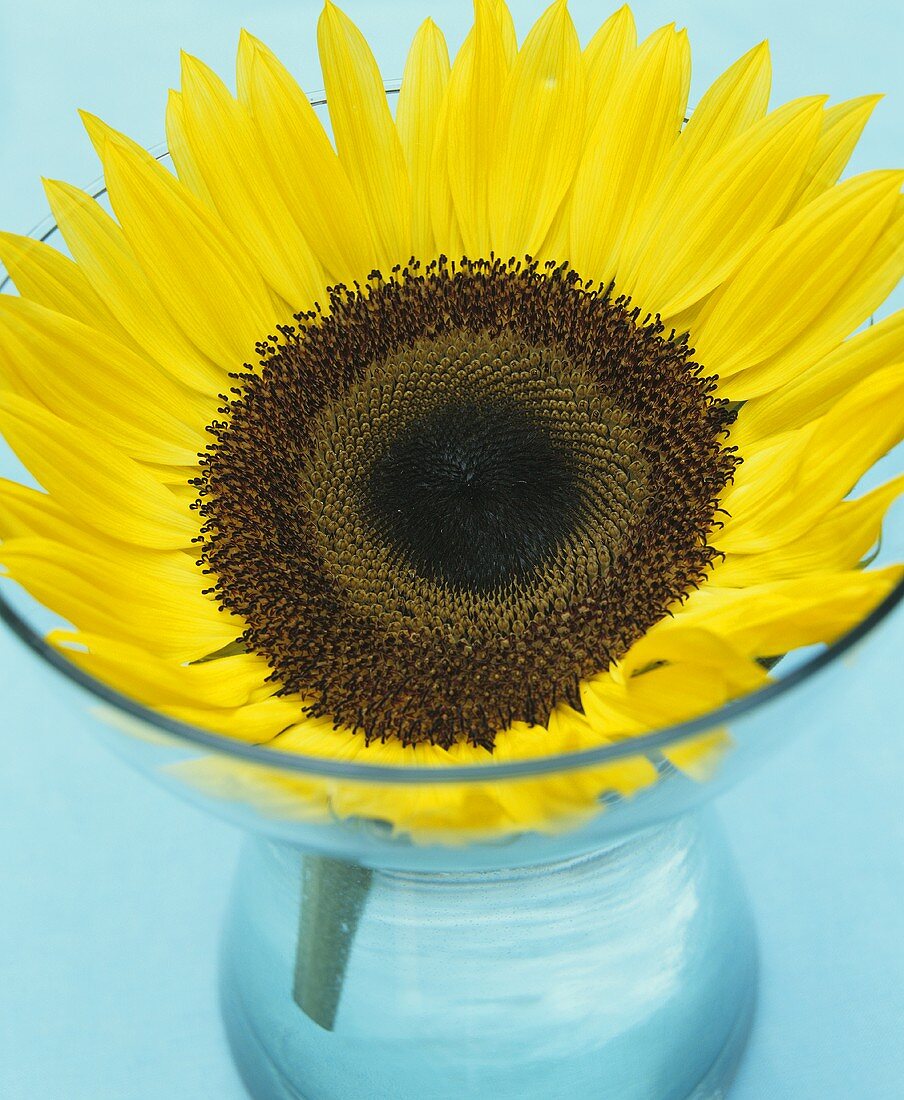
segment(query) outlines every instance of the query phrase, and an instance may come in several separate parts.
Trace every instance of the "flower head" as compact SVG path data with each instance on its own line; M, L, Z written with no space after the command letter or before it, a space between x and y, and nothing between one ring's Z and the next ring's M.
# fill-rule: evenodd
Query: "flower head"
M309 101L272 52L246 33L240 38L237 96L197 59L184 57L182 91L171 93L165 122L175 173L91 115L85 125L102 161L113 215L72 186L48 181L47 194L72 260L42 244L4 233L0 252L22 296L0 298L0 429L45 490L0 486L0 559L6 571L75 628L51 638L79 666L160 711L226 735L297 752L345 759L442 764L542 756L604 744L702 713L765 682L762 659L842 635L891 589L901 571L860 569L902 478L855 500L844 499L863 472L902 437L904 331L899 314L850 337L897 281L904 230L900 172L875 171L837 183L876 97L828 107L819 95L768 109L771 64L765 44L752 49L714 83L687 118L690 53L686 35L666 26L638 45L630 10L621 8L582 49L564 0L544 12L519 48L503 0L475 0L475 25L451 65L441 31L428 19L413 42L394 116L367 42L329 1L317 29L335 149ZM656 778L648 761L576 782L568 800L593 805L605 787L627 793ZM491 792L480 814L535 825L544 794L531 787L528 809ZM331 808L411 824L411 805L363 800ZM448 796L435 802L450 821L474 811Z

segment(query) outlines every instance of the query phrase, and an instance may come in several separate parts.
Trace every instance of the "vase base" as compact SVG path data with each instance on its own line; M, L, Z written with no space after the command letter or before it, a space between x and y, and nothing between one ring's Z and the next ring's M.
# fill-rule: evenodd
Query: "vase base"
M224 989L222 1012L229 1042L235 1064L244 1085L252 1100L323 1100L323 1097L299 1092L273 1060L265 1043L257 1036L248 1014L240 1003L233 1000L233 993ZM742 1060L750 1034L756 1007L756 983L751 985L748 1001L739 1013L728 1039L704 1077L684 1100L726 1100ZM548 1100L559 1100L558 1096L551 1095Z
M743 1006L725 1043L714 1062L703 1078L686 1100L725 1100L729 1095L729 1090L736 1076L746 1050L755 1015L757 998L757 983L753 982L746 1002Z
M299 921L311 899L303 853L252 844L245 851L223 941L221 1006L235 1062L253 1100L544 1100L724 1100L750 1031L756 991L756 942L746 898L714 821L687 819L633 837L621 844L555 864L494 872L426 873L375 870L352 942L334 1013L314 1012L298 994L299 971L336 946L330 939L299 945L299 928L319 928L318 921Z
M229 990L224 984L221 988L221 1012L234 1064L245 1088L252 1100L315 1100L309 1096L298 1091L275 1062L268 1047L256 1033L252 1017L236 997L234 990Z

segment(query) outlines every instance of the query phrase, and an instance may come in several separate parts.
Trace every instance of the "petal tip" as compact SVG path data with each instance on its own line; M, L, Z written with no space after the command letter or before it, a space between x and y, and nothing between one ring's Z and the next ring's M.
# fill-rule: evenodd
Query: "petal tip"
M117 132L96 115L83 109L79 109L79 116L87 134L99 158L103 160L106 154L106 148L111 138L117 136Z
M887 93L880 92L863 95L857 102L866 115L869 116L878 104L885 98Z
M195 79L201 75L206 71L207 67L198 57L189 53L183 49L180 52L180 64L183 83L188 79Z
M78 108L77 112L83 125L89 132L93 129L105 128L105 125L99 117L86 109Z
M443 34L441 29L433 18L428 16L421 23L416 31L415 38L422 40L436 40L442 38Z
M74 190L71 184L64 181L51 177L41 176L41 183L46 196L50 199L68 192Z
M625 3L618 9L613 18L613 20L627 27L634 28L636 37L636 20L632 8L629 3Z

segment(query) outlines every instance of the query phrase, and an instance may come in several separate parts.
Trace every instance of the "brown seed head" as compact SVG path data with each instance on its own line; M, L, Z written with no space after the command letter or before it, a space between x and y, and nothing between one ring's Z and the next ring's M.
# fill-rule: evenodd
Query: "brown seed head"
M587 286L565 266L442 259L424 269L414 262L385 281L374 272L368 285L331 289L327 312L311 311L261 347L261 370L247 370L224 408L198 480L203 556L220 603L246 620L245 644L267 658L280 685L309 699L307 710L374 738L450 745L462 740L492 748L496 734L515 721L543 724L560 700L580 709L579 682L603 670L702 580L716 552L707 543L720 494L740 460L721 442L732 416L682 340L665 336L659 319L641 321L628 301Z

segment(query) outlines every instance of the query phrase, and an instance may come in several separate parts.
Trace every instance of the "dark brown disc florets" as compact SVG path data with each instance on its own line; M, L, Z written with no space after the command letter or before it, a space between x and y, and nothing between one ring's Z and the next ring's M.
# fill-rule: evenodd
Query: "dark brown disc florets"
M707 544L720 494L739 460L721 441L732 416L683 339L665 335L659 319L642 321L627 300L589 287L564 266L441 260L424 269L416 264L366 285L330 290L328 312L312 311L260 347L261 370L247 370L211 429L214 437L198 480L203 553L220 604L245 618L245 645L267 658L283 690L304 696L307 710L372 737L449 746L459 740L491 748L497 733L515 721L543 724L559 700L580 708L579 682L604 669L702 580L716 552Z

